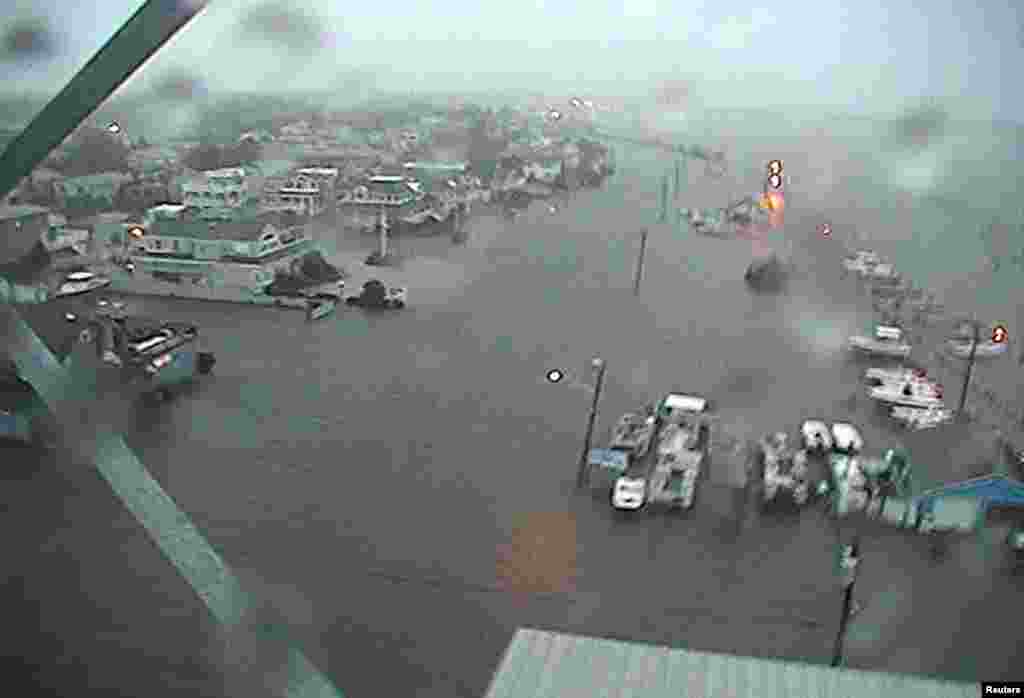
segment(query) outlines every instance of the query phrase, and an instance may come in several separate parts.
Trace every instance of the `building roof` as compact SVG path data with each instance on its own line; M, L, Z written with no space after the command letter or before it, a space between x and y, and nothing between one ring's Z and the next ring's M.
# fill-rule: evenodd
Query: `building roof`
M0 220L12 220L41 214L50 212L48 208L32 205L25 204L23 205L0 205Z
M242 242L251 242L259 239L269 222L265 220L233 221L211 222L199 221L158 220L150 228L149 236L187 238L205 240L228 240Z
M68 177L63 180L63 184L87 185L112 184L131 179L131 175L120 172L104 172L74 177Z
M811 696L839 696L851 698L897 695L913 698L965 698L978 696L977 684L935 680L903 675L834 668L806 663L759 659L559 634L522 628L515 635L486 694L487 698L546 698L550 696L613 696L642 695L646 698L807 698Z

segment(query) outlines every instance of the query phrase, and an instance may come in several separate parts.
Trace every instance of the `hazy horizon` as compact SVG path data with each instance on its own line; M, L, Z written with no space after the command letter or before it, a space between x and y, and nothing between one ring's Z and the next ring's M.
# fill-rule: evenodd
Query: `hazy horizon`
M1014 86L1009 66L1024 65L1019 12L1008 0L986 0L973 6L955 6L947 1L918 8L909 2L859 4L856 8L831 0L811 6L791 0L778 0L767 9L731 0L685 7L650 0L626 3L539 2L448 10L412 0L393 0L384 11L326 0L216 0L120 89L122 95L187 83L195 93L254 92L275 84L275 92L344 93L343 102L373 90L388 92L497 92L610 95L626 99L649 99L671 87L674 96L660 107L681 112L720 109L812 109L856 115L898 115L925 99L938 100L955 120L1024 122L1024 96ZM56 0L17 0L6 26L6 89L40 91L52 97L141 4L140 0L108 0L67 5ZM24 29L35 18L35 35Z

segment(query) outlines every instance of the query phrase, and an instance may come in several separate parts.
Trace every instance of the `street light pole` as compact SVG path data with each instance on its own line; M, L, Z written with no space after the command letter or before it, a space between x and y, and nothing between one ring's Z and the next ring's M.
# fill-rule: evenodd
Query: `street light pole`
M641 231L641 242L635 272L633 292L635 296L639 294L643 275L645 259L645 254L647 242L648 231L646 228Z
M853 593L860 561L859 544L859 537L850 545L841 550L840 568L844 575L843 581L844 587L842 605L842 613L833 651L831 667L839 667L843 660L845 638L853 605Z
M603 359L597 357L592 360L591 366L596 372L596 383L582 451L578 465L577 482L577 489L582 488L588 480L589 470L589 456L596 419L605 376L606 364Z
M967 361L967 366L965 371L963 384L958 407L958 414L963 417L970 382L972 377L975 362L977 346L980 340L980 327L978 322L972 319L971 323L972 327L972 334L971 349Z

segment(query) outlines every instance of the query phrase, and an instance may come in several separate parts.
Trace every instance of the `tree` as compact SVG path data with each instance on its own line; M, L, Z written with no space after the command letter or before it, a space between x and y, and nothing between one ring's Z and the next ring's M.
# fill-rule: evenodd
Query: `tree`
M113 171L123 171L127 169L130 149L119 140L103 129L92 127L86 127L74 138L68 149L68 157L62 165L62 172L67 176L76 176Z

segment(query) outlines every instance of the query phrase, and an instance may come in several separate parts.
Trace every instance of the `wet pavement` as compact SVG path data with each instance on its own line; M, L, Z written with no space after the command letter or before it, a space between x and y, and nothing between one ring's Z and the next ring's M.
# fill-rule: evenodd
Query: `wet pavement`
M467 244L453 249L447 239L398 241L410 258L402 269L368 269L357 264L373 238L326 240L330 253L349 264L354 286L372 275L410 287L410 306L400 313L368 313L348 308L312 325L300 313L246 306L132 297L138 312L197 323L218 360L214 374L168 404L117 413L129 445L250 586L268 600L262 613L286 621L311 658L350 695L480 696L515 628L524 625L710 650L828 662L839 618L842 594L835 573L836 532L819 511L761 516L730 487L742 477L742 459L719 458L692 515L618 517L601 496L572 492L590 396L588 362L597 353L609 363L598 434L622 413L673 388L713 397L727 433L739 443L813 416L861 424L870 451L905 441L922 473L937 481L963 477L992 448L991 435L963 425L909 436L895 431L862 400L851 402L866 364L851 361L842 348L849 333L869 327L874 315L851 279L839 279L840 246L815 234L814 216L789 209L786 230L802 272L784 296L751 296L741 279L752 252L750 242L712 240L651 223L658 188L621 175L602 192L583 192L556 214L537 204L513 223L486 214L473 219ZM8 638L41 665L57 658L66 673L40 673L39 680L105 695L218 695L259 696L259 661L239 638L225 639L91 469L59 455L37 464L21 457L4 488L5 521L20 532L6 566L7 598L29 600L11 607ZM1001 620L1020 599L1020 579L1002 573L997 539L959 541L949 561L933 565L919 537L881 529L863 544L862 610L851 626L847 650L851 665L975 680L1013 677L1023 658L1020 627ZM630 293L640 226L651 227L642 294ZM568 374L558 385L544 378L553 367Z

